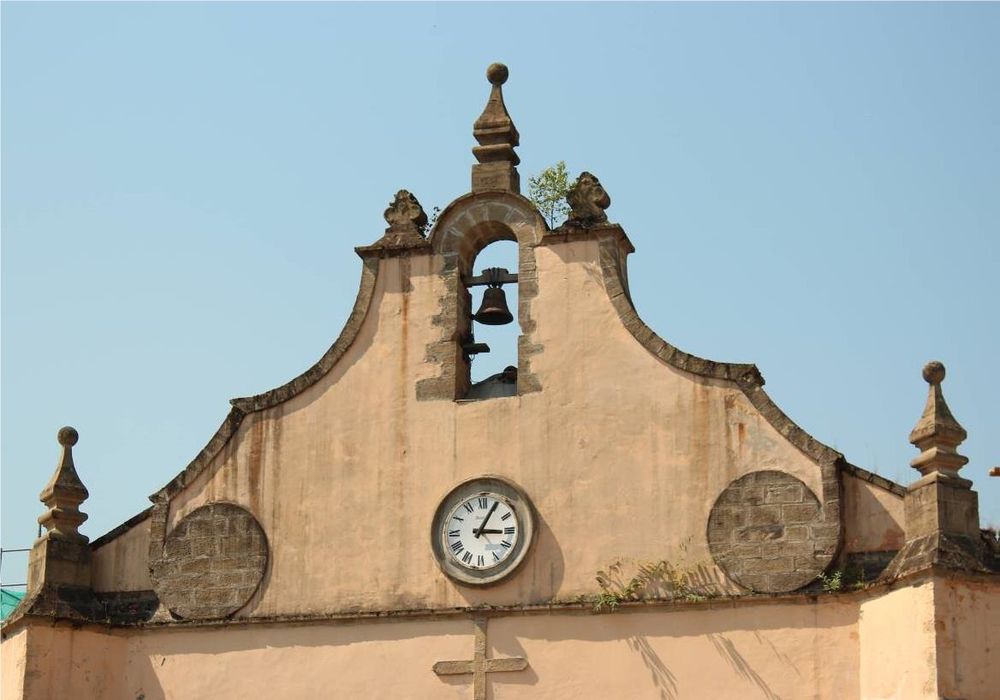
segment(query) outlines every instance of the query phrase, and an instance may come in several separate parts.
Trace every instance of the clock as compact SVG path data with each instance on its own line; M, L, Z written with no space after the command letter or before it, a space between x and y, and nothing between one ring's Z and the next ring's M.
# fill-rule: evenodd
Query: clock
M522 562L533 542L535 527L535 519L532 504L523 490L515 484L501 477L490 475L467 480L457 485L443 498L434 515L431 536L432 549L442 571L452 579L467 585L487 585L497 582L511 574Z

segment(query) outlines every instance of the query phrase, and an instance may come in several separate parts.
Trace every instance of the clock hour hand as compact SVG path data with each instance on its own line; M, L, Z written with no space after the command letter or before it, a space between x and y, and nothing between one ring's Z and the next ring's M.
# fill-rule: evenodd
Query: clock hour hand
M478 529L474 531L474 537L477 538L483 533L484 529L490 518L499 505L499 501L494 501L494 503L487 515Z
M481 529L479 534L503 534L503 531L500 529Z

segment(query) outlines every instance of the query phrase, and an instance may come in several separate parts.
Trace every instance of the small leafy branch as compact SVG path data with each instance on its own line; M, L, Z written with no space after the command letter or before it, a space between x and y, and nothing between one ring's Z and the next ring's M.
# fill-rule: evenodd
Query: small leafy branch
M559 162L555 165L548 167L536 176L529 178L528 187L528 197L540 211L547 222L550 228L554 228L557 221L565 220L571 210L565 199L571 185L564 160Z
M838 592L843 588L843 570L836 570L829 574L821 573L818 578L822 584L823 590L828 593Z
M692 584L693 575L689 572L683 571L666 560L659 561L639 563L635 574L626 579L621 561L614 562L605 569L597 572L596 580L601 590L593 600L595 612L614 612L623 602L654 599L679 600L690 602L697 602L720 595L713 585L700 585Z
M567 169L564 161L560 161L554 165L544 169L538 175L529 178L527 198L539 209L550 228L554 228L557 221L563 221L569 216L570 208L566 200L566 196L572 185L570 181ZM427 222L421 228L421 233L426 236L433 228L441 213L441 207L434 206Z
M824 573L818 576L818 580L824 592L833 593L848 590L864 590L871 587L875 582L869 581L863 563L853 563L844 568L835 569L828 574Z
M421 228L421 234L426 237L433 228L441 212L441 208L437 206L434 206L431 214L428 218L428 221Z

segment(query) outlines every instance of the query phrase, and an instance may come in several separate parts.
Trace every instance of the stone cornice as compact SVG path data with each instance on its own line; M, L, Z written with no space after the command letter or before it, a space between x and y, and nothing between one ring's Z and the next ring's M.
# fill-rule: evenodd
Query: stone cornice
M183 471L157 492L149 497L155 503L168 500L180 491L206 468L235 433L246 415L273 407L301 393L316 383L332 369L354 341L368 313L374 293L378 273L379 255L363 255L362 273L359 291L352 311L342 331L334 343L314 365L284 385L258 395L230 400L233 408L209 442Z
M89 546L92 551L104 546L129 531L134 527L149 518L152 512L152 505L91 542Z
M577 240L598 240L603 237L610 236L620 241L628 254L634 253L636 249L622 227L617 224L605 224L597 226L584 228L570 227L565 224L548 232L540 245L549 245L555 243L569 242Z
M232 618L220 620L170 620L135 622L86 621L78 617L51 616L17 612L3 624L2 633L5 638L34 621L47 625L62 623L104 631L113 629L174 630L197 628L226 628L260 626L301 626L321 624L354 624L383 621L426 620L466 618L470 616L501 617L547 615L584 615L593 616L631 614L653 611L671 613L699 610L726 610L749 607L781 605L818 605L851 601L861 603L900 588L921 585L936 578L992 586L1000 586L1000 575L993 573L959 571L932 566L888 582L881 582L856 590L827 593L799 592L772 594L750 594L714 597L696 601L661 598L621 602L615 611L595 613L593 601L579 599L546 603L497 606L475 606L332 612L326 613Z
M718 362L702 358L680 350L663 339L647 326L638 315L633 304L624 278L620 254L623 249L628 253L635 250L620 226L611 224L577 229L564 226L547 234L542 244L584 239L597 240L600 245L600 263L606 291L623 324L642 346L671 367L703 377L735 382L773 427L804 454L817 463L844 463L843 455L815 439L795 423L775 405L763 388L765 382L757 367L752 364Z
M870 471L856 466L845 461L840 465L841 470L856 478L860 479L900 497L904 497L907 491L906 487Z
M409 255L431 254L432 250L430 243L423 239L415 240L389 241L381 241L371 245L354 247L355 252L364 260L399 257Z
M575 227L565 224L557 230L546 234L542 243L587 239L596 241L599 246L599 263L606 292L623 325L646 350L669 366L687 373L710 379L734 383L770 425L792 445L817 465L820 471L822 492L818 497L821 507L820 522L828 527L822 528L823 534L815 543L834 560L840 548L843 525L841 515L841 483L838 471L846 461L842 454L815 439L788 417L771 399L763 388L764 379L755 365L711 361L682 351L664 340L645 324L638 315L629 293L625 271L625 257L631 250L631 245L620 225L600 224L584 227Z

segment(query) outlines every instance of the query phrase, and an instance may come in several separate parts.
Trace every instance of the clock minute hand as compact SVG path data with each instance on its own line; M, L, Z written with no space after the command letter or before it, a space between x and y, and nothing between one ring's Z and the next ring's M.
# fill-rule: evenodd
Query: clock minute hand
M479 528L473 532L475 538L479 538L493 513L499 505L499 501L495 501Z

